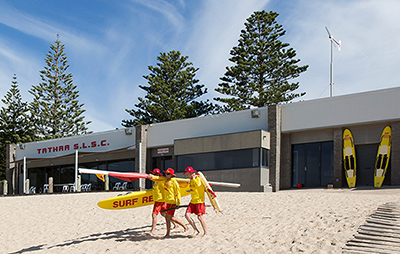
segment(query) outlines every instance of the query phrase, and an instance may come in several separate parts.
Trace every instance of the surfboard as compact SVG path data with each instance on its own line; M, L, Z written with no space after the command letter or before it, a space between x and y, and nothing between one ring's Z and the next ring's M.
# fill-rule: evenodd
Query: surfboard
M215 210L222 213L215 193L212 189L209 183L202 172L199 171L197 172L204 187L207 195L211 204Z
M80 168L77 170L81 173L91 174L102 175L108 175L126 181L134 181L140 178L148 178L149 174L144 173L128 172L117 172L100 170L90 169ZM215 182L209 181L210 184L215 185L226 187L238 188L242 185L241 184L235 183L219 182ZM163 176L154 176L153 181L165 181L166 178ZM189 183L191 179L177 178L175 179L179 182L185 183Z
M382 186L388 166L390 158L391 146L391 128L390 126L386 126L383 131L381 135L380 142L378 149L375 166L374 177L374 187L379 188Z
M346 178L349 188L354 188L356 184L356 156L354 143L352 134L350 130L346 128L343 132L343 162L345 173Z
M100 201L97 205L101 208L114 210L129 209L152 205L154 204L152 189L148 190L133 192L118 196L110 198ZM179 183L180 187L180 191L182 197L189 195L191 193L187 191L190 190L189 184L186 182Z

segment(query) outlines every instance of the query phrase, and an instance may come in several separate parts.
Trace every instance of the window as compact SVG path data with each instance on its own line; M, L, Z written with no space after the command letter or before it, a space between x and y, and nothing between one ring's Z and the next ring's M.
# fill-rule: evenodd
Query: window
M268 157L269 153L267 149L253 148L255 149L248 149L228 151L207 153L185 155L181 155L174 157L176 158L177 172L183 172L187 166L193 166L197 170L221 170L225 169L246 168L259 167L261 162L263 166L268 167ZM262 150L262 162L260 160Z

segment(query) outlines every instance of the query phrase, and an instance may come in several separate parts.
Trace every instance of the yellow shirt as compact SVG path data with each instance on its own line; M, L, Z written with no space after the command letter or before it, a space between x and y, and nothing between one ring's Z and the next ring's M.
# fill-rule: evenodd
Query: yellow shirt
M179 206L181 201L181 197L180 188L178 183L175 178L171 178L170 180L166 180L164 183L164 199L167 204L175 204Z
M191 202L189 203L195 204L204 203L205 201L205 196L204 191L205 193L204 187L202 184L199 176L194 177L196 178L190 180L190 184Z
M163 189L164 187L162 182L154 182L153 187L153 200L156 202L164 202L163 191L164 193Z

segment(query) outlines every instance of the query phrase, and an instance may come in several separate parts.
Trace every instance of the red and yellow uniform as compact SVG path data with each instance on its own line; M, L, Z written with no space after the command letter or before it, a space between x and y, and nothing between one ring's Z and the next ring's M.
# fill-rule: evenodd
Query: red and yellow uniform
M205 191L204 187L201 182L199 176L195 176L194 178L190 180L190 186L191 200L188 208L187 209L187 213L193 213L197 215L201 215L205 214Z
M172 208L180 205L181 199L180 188L178 183L175 178L171 178L171 179L165 181L164 184L164 199L166 203L166 209ZM170 210L165 213L169 214L173 216L175 212L175 210Z
M163 197L164 191L163 192L164 184L161 182L154 182L153 187L153 199L155 202L153 208L153 214L159 214L162 210L166 209L166 204Z

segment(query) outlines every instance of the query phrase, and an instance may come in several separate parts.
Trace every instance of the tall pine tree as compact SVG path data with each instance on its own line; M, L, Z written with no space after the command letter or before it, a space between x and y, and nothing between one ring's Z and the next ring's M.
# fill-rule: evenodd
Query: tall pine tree
M298 66L299 60L295 59L296 53L294 49L289 47L290 44L280 41L280 38L285 35L285 30L277 23L276 19L279 14L275 12L267 12L263 10L254 12L247 20L245 27L241 32L238 42L238 46L233 47L230 53L232 57L229 60L234 64L230 67L226 67L226 72L223 78L219 78L223 81L215 91L228 96L223 98L213 98L216 100L225 103L224 106L225 111L234 111L246 109L252 107L262 107L273 104L290 101L297 97L305 95L305 93L298 94L292 92L299 88L299 82L290 82L290 80L298 77L303 72L307 70L308 65L302 66Z
M193 67L191 62L187 62L188 57L183 55L178 51L171 51L167 53L161 53L157 58L158 60L157 67L149 66L150 74L143 76L147 81L149 85L145 86L139 85L140 88L147 92L145 98L138 97L139 103L134 105L138 109L125 109L134 119L122 120L122 126L129 127L139 125L163 122L194 117L211 113L213 109L213 105L207 101L196 101L199 97L207 93L207 89L202 85L196 84L200 81L195 78L196 73L199 69Z
M14 75L11 87L7 92L5 96L2 100L4 105L0 111L0 161L1 159L0 180L5 179L5 167L4 163L6 162L6 144L16 144L21 143L30 142L34 140L34 132L31 123L29 119L29 110L28 103L22 101L22 97L19 89L16 75Z
M37 85L33 85L29 92L34 96L33 100L30 105L32 118L37 132L40 138L46 139L84 134L88 133L88 128L86 127L91 121L85 122L83 113L87 110L82 109L84 104L80 104L78 99L79 95L77 90L77 86L73 84L72 74L66 72L69 67L67 58L64 52L65 46L60 42L58 34L57 39L54 44L51 44L50 49L45 59L46 65L42 71L40 71L40 75L42 82Z

